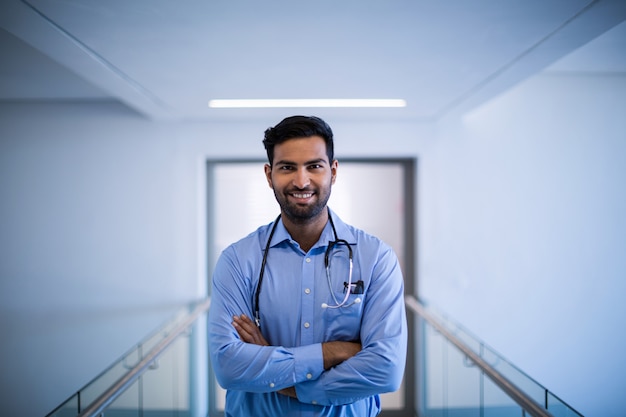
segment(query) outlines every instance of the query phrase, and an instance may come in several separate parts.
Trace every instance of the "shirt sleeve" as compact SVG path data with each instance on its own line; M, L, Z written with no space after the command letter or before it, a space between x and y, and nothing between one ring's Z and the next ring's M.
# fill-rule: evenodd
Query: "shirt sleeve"
M224 251L216 265L213 281L208 326L210 356L216 377L221 386L226 389L254 392L271 392L293 386L298 383L319 377L323 371L323 360L321 344L287 348L279 346L260 346L242 342L232 324L233 316L243 314L253 317L251 303L254 291L250 279L245 277L233 247Z
M305 381L296 385L297 398L302 402L323 405L337 405L350 403L369 396L397 390L401 383L405 367L407 343L407 330L403 278L396 255L390 247L382 245L371 271L372 277L365 303L361 326L361 337L362 349L358 354L337 366L321 374L318 379Z

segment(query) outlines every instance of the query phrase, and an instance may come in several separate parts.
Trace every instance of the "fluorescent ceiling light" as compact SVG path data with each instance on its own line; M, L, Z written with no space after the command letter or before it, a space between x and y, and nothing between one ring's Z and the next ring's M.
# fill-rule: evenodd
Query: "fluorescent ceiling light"
M209 101L208 106L211 108L281 108L304 107L397 107L406 107L406 101L402 99L216 99Z

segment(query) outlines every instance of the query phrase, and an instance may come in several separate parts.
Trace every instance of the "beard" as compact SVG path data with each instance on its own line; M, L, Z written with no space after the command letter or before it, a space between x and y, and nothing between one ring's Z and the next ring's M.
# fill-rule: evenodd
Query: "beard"
M305 224L319 216L325 208L330 197L330 187L326 188L322 188L316 191L315 195L317 198L315 202L311 204L302 205L291 202L288 197L289 192L283 193L279 193L274 188L274 195L283 213L295 224ZM296 190L299 192L311 190Z

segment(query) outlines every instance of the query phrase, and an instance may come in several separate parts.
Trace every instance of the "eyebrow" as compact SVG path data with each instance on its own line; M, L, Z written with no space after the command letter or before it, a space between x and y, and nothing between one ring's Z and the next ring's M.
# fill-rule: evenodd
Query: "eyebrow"
M328 164L328 162L323 158L320 158L316 159L304 162L303 165L320 164L320 163L324 164ZM296 162L287 160L281 160L275 162L275 165L298 165Z

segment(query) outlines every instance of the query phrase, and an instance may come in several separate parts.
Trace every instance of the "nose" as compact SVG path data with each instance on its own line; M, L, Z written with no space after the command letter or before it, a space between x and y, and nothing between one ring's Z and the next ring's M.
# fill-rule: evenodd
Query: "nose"
M310 183L310 178L308 173L305 167L304 167L297 169L293 178L293 185L299 189L303 189L307 187Z

